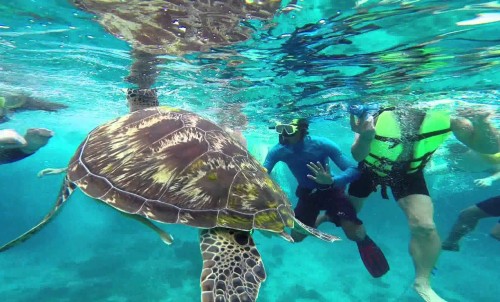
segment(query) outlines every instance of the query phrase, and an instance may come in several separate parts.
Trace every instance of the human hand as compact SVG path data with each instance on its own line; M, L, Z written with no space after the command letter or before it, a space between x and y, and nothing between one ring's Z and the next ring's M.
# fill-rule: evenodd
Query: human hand
M350 121L351 129L352 131L357 133L364 138L371 139L373 139L375 135L375 129L373 116L369 115L368 114L366 118L355 118L357 117L351 114L350 117Z
M312 180L319 184L326 185L332 185L334 182L334 180L330 173L330 171L328 163L325 164L325 168L319 161L316 164L312 162L310 162L307 166L311 171L314 175L308 174L307 177Z
M490 187L492 185L493 181L494 180L490 177L485 177L487 178L478 179L474 180L474 182L477 186L482 187Z

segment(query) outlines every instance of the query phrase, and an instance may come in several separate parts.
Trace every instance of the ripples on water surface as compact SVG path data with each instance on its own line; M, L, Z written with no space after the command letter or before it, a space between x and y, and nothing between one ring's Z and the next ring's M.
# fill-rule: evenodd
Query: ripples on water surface
M280 10L272 21L246 22L241 25L256 29L251 40L201 53L162 56L161 73L155 86L159 87L163 102L196 110L220 108L229 103L240 103L252 122L268 121L274 117L304 111L313 116L335 114L332 104L353 99L402 102L451 97L458 97L476 102L492 102L497 99L500 32L498 22L476 25L467 25L480 14L498 18L499 6L496 2L482 3L475 1L361 1L356 4L349 1L300 1ZM0 89L24 91L77 106L92 104L107 108L119 105L123 98L120 88L128 87L124 81L131 63L129 45L107 33L96 21L95 16L77 9L65 1L18 1L0 5L1 20L0 37L1 64Z

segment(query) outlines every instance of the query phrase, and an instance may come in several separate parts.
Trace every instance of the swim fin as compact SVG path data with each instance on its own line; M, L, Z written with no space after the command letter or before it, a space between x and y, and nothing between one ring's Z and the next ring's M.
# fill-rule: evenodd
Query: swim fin
M378 278L382 276L390 270L389 265L383 253L379 247L367 236L366 236L364 240L357 243L358 249L362 260L366 268L369 272L374 278Z

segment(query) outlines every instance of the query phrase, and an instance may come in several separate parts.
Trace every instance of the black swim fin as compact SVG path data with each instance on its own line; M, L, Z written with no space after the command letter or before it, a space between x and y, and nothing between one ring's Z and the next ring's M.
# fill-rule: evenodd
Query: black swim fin
M378 247L367 235L364 240L360 242L357 242L358 249L362 260L366 268L369 272L374 278L378 278L382 276L390 270L389 265L383 253L379 247Z

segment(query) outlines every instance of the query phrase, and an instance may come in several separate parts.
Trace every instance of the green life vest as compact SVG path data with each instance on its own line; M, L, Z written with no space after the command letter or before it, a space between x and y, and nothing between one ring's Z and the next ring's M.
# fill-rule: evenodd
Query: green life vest
M386 110L381 112L378 116L375 127L375 137L371 144L369 155L364 159L364 163L380 176L385 177L395 170L396 165L399 172L402 166L405 173L413 173L422 170L432 155L449 135L451 131L450 124L451 123L449 114L442 111L433 111L427 112L421 124L417 135L406 137L403 141L399 120L393 110ZM407 161L397 161L403 150L403 146L404 142L414 142L412 159Z

